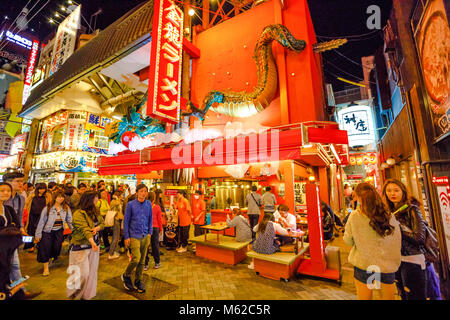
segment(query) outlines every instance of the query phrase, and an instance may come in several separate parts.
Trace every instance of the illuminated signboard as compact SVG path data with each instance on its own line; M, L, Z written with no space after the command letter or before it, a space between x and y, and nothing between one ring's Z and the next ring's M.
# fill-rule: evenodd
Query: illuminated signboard
M348 107L338 111L339 127L342 130L346 130L348 134L349 147L358 146L364 146L375 142L375 133L373 121L373 112L370 106L353 106L352 107Z
M10 155L16 155L24 152L26 147L27 133L24 133L17 136L13 139L13 142L11 148Z
M30 40L17 34L15 34L7 30L6 33L1 32L3 33L0 35L0 39L4 38L3 37L3 35L5 35L5 39L10 42L12 42L27 49L31 49L32 47L32 43L34 43Z
M77 31L80 27L81 6L79 6L59 25L55 40L55 42L52 54L52 58L49 73L51 75L56 72L65 61L71 56L75 49L76 41Z
M183 26L183 11L170 0L156 0L154 5L155 11L153 21L151 55L151 59L149 77L149 94L147 108L147 115L169 123L178 123L180 112L180 99L181 77Z
M39 47L39 41L33 39L33 43L27 69L25 76L23 92L23 97L22 104L24 105L28 98L30 94L31 83L32 81L34 69L36 62L37 54Z

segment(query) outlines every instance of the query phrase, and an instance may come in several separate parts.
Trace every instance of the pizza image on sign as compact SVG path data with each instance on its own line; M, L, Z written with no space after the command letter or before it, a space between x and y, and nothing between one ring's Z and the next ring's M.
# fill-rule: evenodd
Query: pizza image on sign
M439 105L444 103L448 97L450 89L450 30L444 12L440 11L436 11L426 22L422 47L422 61L425 85L430 98ZM441 108L437 108L433 111L440 114L444 113L444 110L438 110Z

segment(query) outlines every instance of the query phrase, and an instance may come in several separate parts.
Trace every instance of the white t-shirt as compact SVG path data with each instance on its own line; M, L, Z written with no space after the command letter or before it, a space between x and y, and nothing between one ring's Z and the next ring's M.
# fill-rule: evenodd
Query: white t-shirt
M289 229L295 230L297 229L296 224L296 218L293 214L289 213L286 219L287 223L287 227L285 228L291 228ZM274 217L276 222L278 223L279 219L282 218L281 215L278 210L274 212Z

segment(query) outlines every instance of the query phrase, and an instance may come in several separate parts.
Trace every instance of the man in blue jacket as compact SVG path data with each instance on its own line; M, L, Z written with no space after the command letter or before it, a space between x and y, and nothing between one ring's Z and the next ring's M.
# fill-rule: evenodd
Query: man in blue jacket
M142 275L144 267L145 257L148 249L153 228L152 207L151 202L147 200L148 190L147 186L141 183L136 189L136 199L128 203L125 212L123 224L123 229L126 248L130 246L132 258L125 272L122 276L122 280L126 289L131 291L136 288L137 292L142 293L146 290L144 283L142 281ZM136 268L134 286L131 279L132 273Z

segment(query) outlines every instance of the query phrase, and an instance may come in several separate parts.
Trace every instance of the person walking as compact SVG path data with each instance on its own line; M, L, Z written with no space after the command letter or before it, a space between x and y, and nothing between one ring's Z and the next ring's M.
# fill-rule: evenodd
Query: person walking
M264 208L264 213L271 213L273 214L275 212L276 198L274 194L270 191L272 190L270 186L266 187L266 192L262 195L261 200L262 204Z
M123 193L120 191L115 191L112 197L112 200L110 206L110 210L115 212L114 221L112 241L110 246L108 259L110 260L119 258L120 254L116 251L118 247L119 242L121 233L121 227L124 216L123 213Z
M200 190L196 190L192 200L192 209L194 228L194 234L196 237L202 235L203 233L202 228L200 227L205 225L206 204L202 197L202 191Z
M396 274L397 286L399 293L403 300L425 300L427 296L427 284L425 252L426 226L423 216L420 209L417 205L411 203L411 199L406 187L401 181L394 179L388 179L385 183L382 190L382 195L384 200L391 212L395 214L396 219L399 221L402 235L401 258L401 264L399 269ZM406 204L406 209L401 208Z
M136 287L137 292L142 293L146 291L145 285L142 281L142 275L144 267L145 257L150 244L150 240L153 230L153 221L152 206L151 202L146 199L148 195L148 187L144 184L139 184L136 189L136 199L128 203L126 208L123 225L125 242L125 246L131 248L131 252L132 258L125 272L122 276L122 280L125 288L131 292ZM132 281L132 274L135 270L135 276L134 287Z
M192 217L191 208L189 202L186 198L184 190L178 190L177 197L176 207L178 215L179 221L180 244L176 252L183 253L187 251L189 235L190 226L192 222Z
M381 198L374 187L368 183L361 183L356 187L355 191L360 207L351 213L345 227L345 231L343 239L345 243L352 247L348 259L354 266L354 278L358 300L371 300L374 286L372 282L374 278L381 282L381 298L384 300L394 300L395 284L395 274L399 267L401 262L401 233L399 224L395 217L386 210ZM376 283L374 288L380 288L380 284Z
M67 296L72 299L89 300L96 296L98 267L99 263L99 248L100 242L99 233L104 227L104 220L97 210L96 205L98 201L98 193L94 191L87 191L81 197L79 207L74 213L72 222L73 226L69 255L69 278L67 281Z
M108 192L104 188L99 191L98 192L99 201L97 203L97 208L99 211L102 217L104 221L105 219L108 211L110 211L110 207L108 199ZM111 227L106 227L101 231L101 235L105 252L110 250L109 234L111 231ZM99 186L101 186L100 183L99 181Z
M53 196L52 200L42 211L36 231L34 241L38 246L37 262L43 263L43 276L47 276L50 274L49 269L49 260L55 261L59 257L64 239L63 233L65 223L71 231L73 229L72 220L72 215L71 210L67 203L65 194L61 192L56 192Z
M257 193L257 186L253 185L251 188L251 193L249 193L246 197L245 203L248 209L247 210L247 214L249 218L249 221L252 232L252 239L255 239L255 235L256 235L253 231L253 229L258 223L260 216L261 211L262 203L261 195Z
M37 183L34 194L27 198L24 211L28 211L28 218L26 226L27 234L31 236L35 236L36 229L38 225L41 215L42 211L47 204L51 202L52 198L50 194L47 195L47 186L43 183ZM25 250L29 249L29 252L34 252L35 247L34 243L26 243L23 249Z
M244 217L241 210L237 208L234 208L232 214L234 219L230 219L229 215L227 213L227 218L226 222L228 227L231 228L236 228L236 237L235 237L237 242L244 242L251 241L252 239L252 230L251 230L249 221Z
M156 194L153 192L149 192L148 196L148 200L152 203L153 227L153 232L151 236L151 253L154 259L154 269L157 269L161 267L160 258L160 234L163 229L161 211L160 205L156 203ZM149 253L147 250L147 254L145 260L145 265L144 270L148 270L149 266Z

